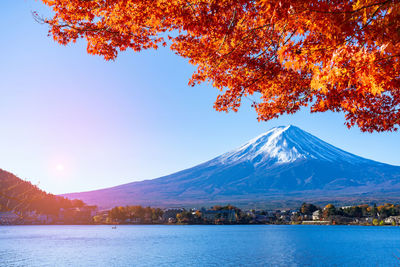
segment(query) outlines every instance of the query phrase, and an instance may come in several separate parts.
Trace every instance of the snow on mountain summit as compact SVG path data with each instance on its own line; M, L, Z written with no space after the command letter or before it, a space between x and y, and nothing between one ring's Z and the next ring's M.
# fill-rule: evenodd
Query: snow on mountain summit
M289 163L303 159L313 159L332 162L334 161L360 162L368 160L344 151L331 145L293 125L283 126L273 128L265 133L249 141L240 147L224 154L214 159L213 162L217 162L225 164L230 164L236 162L251 161L255 166L263 163L278 163L276 164Z

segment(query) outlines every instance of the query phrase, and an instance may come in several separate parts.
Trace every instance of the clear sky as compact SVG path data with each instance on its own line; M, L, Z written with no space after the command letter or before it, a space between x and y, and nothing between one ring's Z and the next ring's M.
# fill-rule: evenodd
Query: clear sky
M207 84L190 88L187 84L194 67L168 50L148 51L137 54L131 51L122 53L115 62L106 62L100 57L88 55L84 41L64 48L47 36L47 27L34 22L31 11L45 12L41 3L33 0L18 0L13 1L0 1L1 48L0 80L0 167L36 184L41 188L52 193L75 192L103 188L139 180L157 178L199 164L236 147L275 126L293 124L346 151L371 159L400 166L400 133L362 133L356 128L349 130L344 126L343 114L331 113L309 114L306 110L291 116L285 116L275 120L261 123L256 120L256 114L246 102L238 113L218 113L212 107L218 90Z

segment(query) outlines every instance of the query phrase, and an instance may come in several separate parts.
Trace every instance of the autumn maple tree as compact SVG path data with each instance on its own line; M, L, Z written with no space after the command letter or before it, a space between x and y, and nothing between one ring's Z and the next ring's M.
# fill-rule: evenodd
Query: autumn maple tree
M348 127L356 125L363 131L389 131L398 129L400 122L400 1L360 0L349 1L287 0L72 0L40 0L54 10L52 18L42 18L36 14L36 18L48 24L50 33L57 42L64 45L82 38L87 40L87 53L101 55L107 60L114 60L119 52L130 48L135 51L166 46L187 60L198 68L189 81L190 86L207 81L221 91L215 103L215 108L220 111L237 111L244 97L253 99L253 107L257 110L259 120L268 120L286 114L294 113L304 106L309 106L312 113L325 111L344 112Z

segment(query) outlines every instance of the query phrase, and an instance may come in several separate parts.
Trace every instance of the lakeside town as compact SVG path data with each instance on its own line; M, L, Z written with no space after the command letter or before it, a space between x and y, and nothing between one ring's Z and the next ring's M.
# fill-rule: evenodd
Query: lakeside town
M57 225L80 224L108 224L112 225L123 224L216 224L304 224L327 225L369 225L378 226L389 225L396 226L400 225L400 205L396 205L388 203L379 206L366 204L362 205L335 207L332 203L322 207L307 203L303 203L298 209L272 210L241 210L240 208L230 205L198 209L170 208L165 209L148 207L136 206L115 207L109 210L98 210L97 206L91 206L83 205L79 207L64 208L60 208L57 214L41 214L34 211L20 212L6 211L0 212L0 225L49 225L53 224Z

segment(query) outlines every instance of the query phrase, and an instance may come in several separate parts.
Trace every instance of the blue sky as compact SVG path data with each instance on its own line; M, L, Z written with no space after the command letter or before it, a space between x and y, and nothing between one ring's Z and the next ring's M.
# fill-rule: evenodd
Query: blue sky
M190 88L187 84L194 67L167 49L137 53L130 51L122 53L115 62L106 62L100 57L88 55L84 41L66 47L56 44L47 34L47 26L35 23L30 11L46 12L41 3L32 0L0 1L2 38L0 45L2 56L0 67L0 168L10 171L52 193L76 192L107 187L138 180L149 179L172 173L198 164L234 148L275 126L293 124L342 149L364 157L400 166L400 133L362 133L356 128L349 130L344 126L343 115L331 113L313 114L303 111L297 114L262 123L257 121L255 112L246 101L238 113L218 113L212 107L218 90L207 84Z

